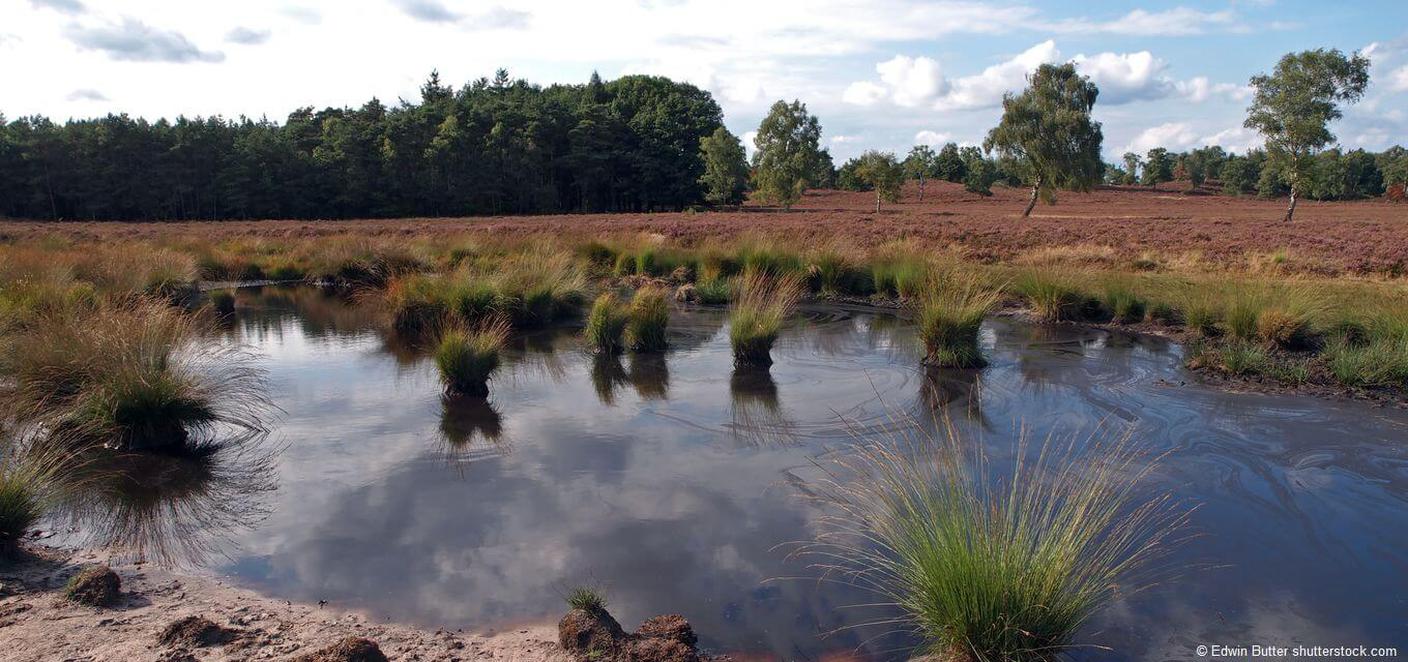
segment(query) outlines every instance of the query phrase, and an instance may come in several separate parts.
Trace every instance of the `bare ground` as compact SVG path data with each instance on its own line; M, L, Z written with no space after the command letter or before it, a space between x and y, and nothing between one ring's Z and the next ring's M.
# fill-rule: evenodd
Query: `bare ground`
M327 606L296 604L272 599L204 577L179 574L147 565L117 564L112 567L121 576L123 595L112 608L87 607L64 600L63 585L84 564L111 560L99 553L67 550L31 545L19 559L0 562L0 658L16 662L64 660L87 661L285 660L320 649L349 636L370 638L391 660L544 660L568 662L569 658L558 648L556 624L545 623L525 625L492 634L424 630L397 624L375 623L364 615ZM161 644L161 633L172 622L195 614L237 632L232 641L221 645Z

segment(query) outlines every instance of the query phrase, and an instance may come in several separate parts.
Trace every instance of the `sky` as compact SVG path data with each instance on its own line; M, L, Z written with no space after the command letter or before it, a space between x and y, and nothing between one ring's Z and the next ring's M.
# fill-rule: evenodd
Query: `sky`
M1241 153L1261 141L1243 126L1251 76L1269 71L1286 52L1323 47L1362 52L1372 61L1370 88L1333 128L1343 147L1376 150L1408 142L1408 23L1403 22L1402 0L1347 2L1252 0L1164 3L1026 1L996 2L889 0L540 0L512 2L457 0L251 0L224 2L141 0L0 0L0 112L10 118L39 113L59 120L122 113L148 118L213 115L282 118L297 107L358 106L374 96L386 102L418 98L418 88L433 68L454 86L503 69L537 84L585 82L594 70L606 78L638 73L664 75L709 89L722 107L728 127L750 144L751 133L775 99L801 99L822 122L824 142L839 162L870 148L904 153L914 144L979 144L999 117L1002 94L1023 88L1025 75L1041 63L1072 61L1101 87L1094 117L1103 124L1107 159L1159 146L1182 150L1213 143Z

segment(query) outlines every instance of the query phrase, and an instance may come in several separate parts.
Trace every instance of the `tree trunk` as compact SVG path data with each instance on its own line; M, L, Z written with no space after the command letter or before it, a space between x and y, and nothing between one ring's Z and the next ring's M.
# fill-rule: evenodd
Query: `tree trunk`
M1040 181L1039 181L1033 186L1029 202L1022 215L1024 218L1029 217L1038 200Z
M923 175L921 174L918 179L919 187L919 201L922 202L924 198L924 191L925 179Z
M878 187L876 191L875 206L875 213L878 214L880 213L881 205L881 194Z
M1297 199L1295 186L1293 185L1290 190L1289 202L1285 217L1285 222L1291 222L1293 219L1293 215L1296 207Z

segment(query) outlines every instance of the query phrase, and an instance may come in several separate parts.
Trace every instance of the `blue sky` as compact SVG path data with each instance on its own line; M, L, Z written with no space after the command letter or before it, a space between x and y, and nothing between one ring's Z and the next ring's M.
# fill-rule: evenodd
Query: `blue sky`
M39 112L59 119L125 112L150 118L213 114L282 117L297 106L358 105L374 95L386 101L415 97L417 87L432 67L455 85L503 68L537 83L581 82L595 69L608 78L628 73L655 73L689 81L714 92L733 131L747 137L773 100L801 98L821 120L826 144L840 160L872 147L902 152L915 143L977 143L998 117L1001 94L1021 86L1023 75L1041 62L1073 61L1103 89L1095 114L1104 125L1107 157L1159 145L1180 149L1215 143L1240 152L1260 141L1241 127L1251 75L1270 69L1285 52L1323 46L1368 53L1373 63L1370 93L1334 128L1344 146L1376 149L1408 141L1408 26L1402 19L1402 1L1328 3L1279 0L1159 3L1089 2L921 2L913 0L671 0L478 2L467 0L245 0L236 4L152 0L0 0L0 111L11 117Z

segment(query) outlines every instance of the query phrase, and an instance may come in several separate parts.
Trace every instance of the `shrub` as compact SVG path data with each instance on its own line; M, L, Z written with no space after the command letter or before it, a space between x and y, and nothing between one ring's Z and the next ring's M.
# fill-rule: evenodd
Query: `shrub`
M931 276L929 285L917 299L915 310L919 336L926 350L926 364L938 367L966 368L981 367L986 362L979 347L979 332L982 320L999 301L999 292L985 288L974 274L952 274Z
M738 295L733 304L730 317L730 340L736 364L759 366L767 366L772 364L770 352L785 319L792 311L800 295L800 284L795 277L776 278L757 271L746 271L740 278Z
M600 295L595 301L587 317L584 329L584 336L587 344L592 350L606 354L616 354L621 352L624 347L622 336L626 328L628 316L615 294L608 292Z
M952 660L1052 660L1074 645L1073 637L1095 612L1122 596L1153 586L1169 566L1159 563L1178 542L1189 513L1168 494L1144 494L1137 488L1157 465L1124 436L1111 441L1094 435L1067 441L1050 437L1038 448L1021 439L1014 450L1022 460L1001 471L959 439L950 425L937 434L916 423L881 440L862 438L820 484L808 487L827 509L817 539L799 550L854 585L880 593L879 602L897 605L925 644L921 654Z
M654 287L646 287L637 291L630 304L625 331L626 342L633 351L642 352L663 351L667 345L667 329L670 313L666 290Z
M482 324L471 330L451 327L442 334L435 351L435 361L443 384L447 393L453 395L487 396L488 392L488 382L500 364L500 353L509 335L509 324L502 319Z

